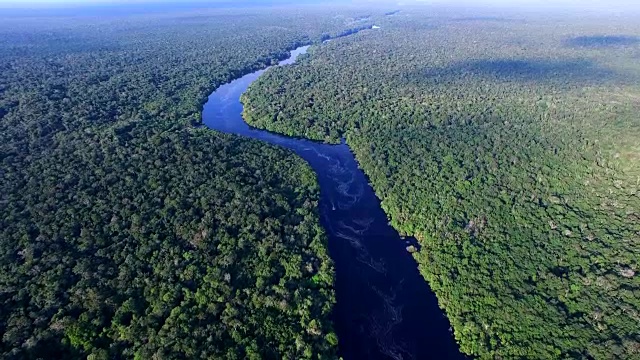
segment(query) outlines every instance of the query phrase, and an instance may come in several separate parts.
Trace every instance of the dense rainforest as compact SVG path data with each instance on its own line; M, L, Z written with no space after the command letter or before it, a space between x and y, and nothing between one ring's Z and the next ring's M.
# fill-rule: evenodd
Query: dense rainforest
M310 48L310 55L292 67L270 69L243 96L246 120L258 128L335 143L345 137L367 175L392 223L400 232L417 237L422 248L413 256L449 318L462 351L487 359L551 359L555 358L640 359L640 111L640 28L637 18L541 14L493 16L464 16L413 9L374 19L379 28Z
M260 9L256 8L96 17L5 17L0 20L0 298L0 354L5 359L70 358L106 359L127 358L145 359L186 358L270 359L335 358L337 340L329 318L334 301L333 272L316 208L320 191L309 165L286 150L199 128L201 107L212 89L242 74L270 65L287 56L289 49L367 26L355 9Z

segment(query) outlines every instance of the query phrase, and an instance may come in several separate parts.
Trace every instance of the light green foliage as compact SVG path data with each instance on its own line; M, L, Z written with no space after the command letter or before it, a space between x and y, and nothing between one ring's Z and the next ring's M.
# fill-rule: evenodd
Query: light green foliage
M637 114L640 110L640 29L635 19L517 18L456 19L427 12L405 11L387 19L376 19L382 28L314 47L309 57L292 67L274 69L256 82L244 96L246 117L252 125L283 133L336 142L344 135L372 183L394 225L400 232L418 237L423 248L414 256L447 314L463 351L484 358L568 358L627 359L640 357L640 191L640 121Z

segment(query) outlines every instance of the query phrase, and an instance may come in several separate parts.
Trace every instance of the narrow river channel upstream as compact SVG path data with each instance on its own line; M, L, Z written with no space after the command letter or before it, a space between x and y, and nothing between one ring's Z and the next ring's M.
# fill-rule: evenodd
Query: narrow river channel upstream
M330 254L335 263L337 304L334 309L333 321L339 340L339 353L345 360L374 359L464 359L453 338L448 320L438 306L436 297L418 271L416 263L406 249L414 239L404 239L391 227L378 199L347 145L332 145L284 136L253 128L243 121L240 97L247 89L266 69L249 74L220 87L210 95L203 111L203 121L206 126L218 131L260 140L289 149L307 161L316 173L321 188L320 211L322 224L328 234ZM279 66L294 64L299 55L306 53L308 45L293 50L289 59L280 62Z

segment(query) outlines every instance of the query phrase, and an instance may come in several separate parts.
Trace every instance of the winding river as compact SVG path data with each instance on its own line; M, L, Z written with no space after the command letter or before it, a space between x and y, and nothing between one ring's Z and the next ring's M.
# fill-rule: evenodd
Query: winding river
M320 207L321 221L329 237L329 250L336 267L336 291L337 303L334 309L333 322L340 342L339 351L345 360L370 359L463 359L453 338L448 320L438 306L436 297L418 271L416 262L405 248L414 240L402 239L390 225L377 197L346 144L332 145L284 136L250 127L243 120L240 96L266 69L249 74L220 87L210 95L203 111L203 123L212 129L260 140L290 149L309 163L316 173L321 189ZM280 62L279 66L293 64L299 55L306 53L308 45L293 50L289 59Z

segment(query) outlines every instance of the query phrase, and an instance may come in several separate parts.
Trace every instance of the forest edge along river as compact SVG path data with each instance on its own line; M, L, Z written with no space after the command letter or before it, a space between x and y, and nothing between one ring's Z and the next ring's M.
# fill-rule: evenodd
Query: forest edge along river
M329 238L329 251L336 268L336 302L332 318L339 341L339 353L345 360L366 359L464 359L452 335L449 322L440 308L435 295L419 272L415 261L405 247L414 243L414 239L404 239L391 227L378 199L347 144L331 145L308 140L289 137L250 127L242 118L243 106L239 98L255 80L265 72L268 68L246 75L220 87L211 94L203 110L203 123L211 129L260 140L289 149L308 162L315 172L320 186L319 210L322 224ZM299 55L306 54L309 45L292 50L289 58L275 66L294 65Z

